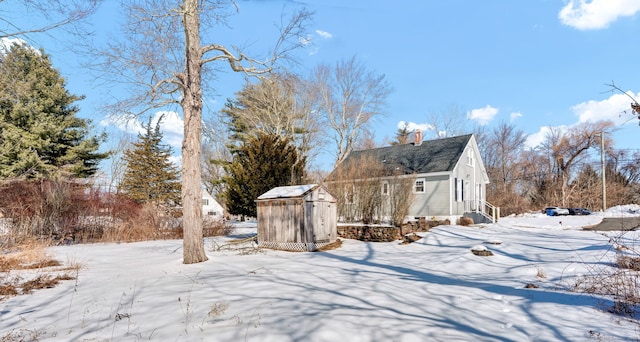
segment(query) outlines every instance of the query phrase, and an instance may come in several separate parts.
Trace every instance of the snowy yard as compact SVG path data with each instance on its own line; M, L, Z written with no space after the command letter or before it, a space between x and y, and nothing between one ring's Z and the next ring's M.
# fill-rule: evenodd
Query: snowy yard
M640 339L640 324L606 312L612 300L568 291L579 276L614 260L615 254L607 236L619 236L621 232L580 231L581 227L595 224L602 220L602 214L580 217L550 217L534 214L526 216L504 218L499 223L482 227L441 226L421 235L422 239L406 245L345 240L341 248L325 252L303 253L263 250L254 253L214 248L228 240L256 230L252 226L237 227L237 236L204 240L210 261L192 265L182 265L182 240L175 240L120 244L104 244L55 247L50 250L64 263L82 263L77 280L65 281L56 287L0 301L0 335L8 340L71 341L398 341L619 341ZM482 246L493 252L493 256L483 257L473 255L470 249ZM625 234L631 241L637 238L637 231ZM532 283L539 288L524 288Z

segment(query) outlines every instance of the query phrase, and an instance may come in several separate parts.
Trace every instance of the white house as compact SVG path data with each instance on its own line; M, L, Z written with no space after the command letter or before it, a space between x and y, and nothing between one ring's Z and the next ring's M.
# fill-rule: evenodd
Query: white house
M413 139L410 143L365 150L354 151L337 167L347 167L351 163L357 163L365 157L380 161L390 173L400 174L414 179L413 191L414 200L408 214L408 220L423 218L449 219L453 222L461 216L469 216L474 218L475 222L484 221L496 221L499 215L499 210L486 201L485 190L489 180L474 136L471 134L426 141L422 141L422 135L418 132L411 135ZM382 176L382 194L387 195L391 190Z
M217 202L213 196L203 189L202 194L202 206L203 218L206 220L222 220L224 217L224 210L222 206Z

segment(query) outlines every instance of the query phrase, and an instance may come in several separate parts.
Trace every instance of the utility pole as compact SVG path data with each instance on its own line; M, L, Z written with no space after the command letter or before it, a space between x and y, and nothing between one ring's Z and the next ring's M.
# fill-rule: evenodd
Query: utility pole
M604 131L601 131L601 151L602 181L602 208L603 214L606 210L606 192L605 171L605 146Z

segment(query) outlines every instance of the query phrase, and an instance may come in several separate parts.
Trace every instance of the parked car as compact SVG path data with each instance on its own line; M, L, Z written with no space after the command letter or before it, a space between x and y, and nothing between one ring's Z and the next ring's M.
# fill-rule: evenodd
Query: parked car
M549 216L553 216L568 215L570 214L569 209L565 208L557 207L548 207L544 209L545 213Z
M590 215L592 212L589 210L585 208L569 208L569 214L572 215Z

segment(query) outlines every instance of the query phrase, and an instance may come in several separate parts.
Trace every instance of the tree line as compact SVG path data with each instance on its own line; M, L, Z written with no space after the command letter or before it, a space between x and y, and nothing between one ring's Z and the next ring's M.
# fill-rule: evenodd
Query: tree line
M282 24L272 50L263 58L249 56L240 49L216 44L212 29L217 24L224 24L233 11L222 2L187 0L172 2L151 0L146 2L125 4L127 16L122 28L121 40L110 41L106 46L88 48L87 54L95 58L94 68L116 83L125 83L130 91L106 108L108 114L138 118L155 109L178 109L183 116L185 124L180 171L166 161L172 152L162 145L159 128L148 121L133 148L124 154L125 167L120 189L136 201L180 207L184 231L184 263L206 261L202 239L201 189L203 184L222 199L231 213L252 216L253 198L270 187L322 180L322 175L310 173L311 162L323 147L332 146L336 163L341 163L353 149L376 146L369 129L372 121L384 112L387 97L392 90L384 76L368 69L354 57L331 64L321 64L304 76L283 69L279 63L300 47L312 14L301 8ZM51 65L46 54L18 43L2 53L3 82L0 97L0 146L0 176L6 179L88 178L98 172L98 163L109 155L97 151L106 136L90 134L90 121L77 119L75 102L82 98L66 92L63 80ZM638 185L637 154L627 156L621 151L615 151L609 133L614 129L610 123L580 124L565 131L552 130L543 145L535 149L524 149L524 134L511 125L504 124L490 132L476 131L491 181L486 198L510 212L535 209L548 204L594 207L598 169L582 166L604 136L607 156L606 175L610 204L637 201ZM219 116L203 120L203 94L212 91L211 82L219 64L248 76L243 89L227 102ZM32 30L1 31L0 37L22 37L84 19L96 9L100 1L91 1L86 8L57 7L62 15L48 26ZM436 136L455 135L461 121L457 112L437 114L432 121ZM396 143L403 143L407 128L397 134ZM167 196L152 193L151 188L166 189ZM138 182L156 185L145 190ZM624 161L630 156L636 163Z
M612 206L640 202L640 151L630 152L615 149L611 135L616 130L611 122L603 121L592 123L581 123L563 130L551 129L539 146L532 148L526 146L527 135L512 124L503 123L490 131L480 133L478 141L491 183L487 187L487 199L502 209L503 214L519 213L528 210L536 210L552 205L568 207L584 207L594 210L602 209L602 156L604 152L604 174L607 207Z

